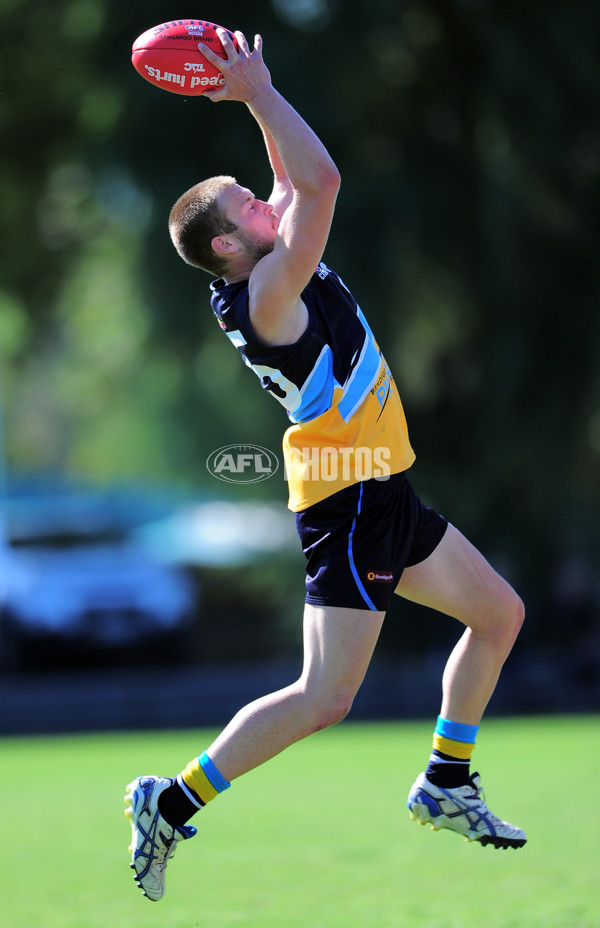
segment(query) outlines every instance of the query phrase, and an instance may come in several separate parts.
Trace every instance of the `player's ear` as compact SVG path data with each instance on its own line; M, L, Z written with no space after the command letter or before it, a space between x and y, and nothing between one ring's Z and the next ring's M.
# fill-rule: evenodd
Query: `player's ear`
M239 249L237 242L229 236L219 235L221 236L215 236L211 241L211 246L214 252L226 257L236 254Z

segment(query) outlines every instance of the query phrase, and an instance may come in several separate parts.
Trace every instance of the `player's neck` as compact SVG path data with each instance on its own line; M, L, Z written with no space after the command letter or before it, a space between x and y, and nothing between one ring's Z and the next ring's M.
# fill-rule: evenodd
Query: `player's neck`
M227 271L222 275L227 284L232 284L248 280L254 267L257 262L249 260L246 256L240 256L240 260L229 264Z

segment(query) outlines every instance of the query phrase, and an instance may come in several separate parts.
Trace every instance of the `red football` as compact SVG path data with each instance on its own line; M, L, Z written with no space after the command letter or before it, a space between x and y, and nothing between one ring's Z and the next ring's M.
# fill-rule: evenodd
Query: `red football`
M137 38L132 47L132 63L139 74L154 85L168 91L184 95L199 95L224 83L223 75L197 49L198 42L204 43L223 59L227 57L216 31L218 26L212 23L195 19L183 19L165 23L149 29ZM227 30L237 49L238 44L233 34Z

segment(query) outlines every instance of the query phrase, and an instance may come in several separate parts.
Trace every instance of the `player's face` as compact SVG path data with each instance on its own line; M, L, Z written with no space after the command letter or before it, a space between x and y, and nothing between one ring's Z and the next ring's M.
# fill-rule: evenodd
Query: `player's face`
M220 204L224 209L227 216L237 227L236 235L247 252L254 258L259 259L273 250L279 224L279 218L270 203L257 199L249 189L236 185L232 185L224 190L219 196Z

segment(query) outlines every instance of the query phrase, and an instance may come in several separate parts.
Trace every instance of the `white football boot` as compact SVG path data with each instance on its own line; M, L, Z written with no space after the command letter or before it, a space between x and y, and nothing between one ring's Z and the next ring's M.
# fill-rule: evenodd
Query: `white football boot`
M489 809L485 802L479 774L475 773L471 775L469 784L451 789L446 789L433 785L423 772L415 782L409 793L407 804L412 819L423 825L430 823L434 831L446 828L463 835L467 841L477 841L483 845L491 845L497 848L521 848L527 841L525 833L517 827L496 817Z
M132 831L132 842L129 848L131 855L131 867L134 871L134 879L146 897L153 901L159 901L163 897L165 890L165 871L168 861L174 855L178 841L193 837L196 833L196 828L188 825L174 826L167 823L158 810L158 796L173 783L171 779L154 776L140 776L127 786L125 801L128 805L125 812L131 823Z

